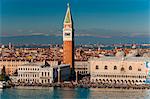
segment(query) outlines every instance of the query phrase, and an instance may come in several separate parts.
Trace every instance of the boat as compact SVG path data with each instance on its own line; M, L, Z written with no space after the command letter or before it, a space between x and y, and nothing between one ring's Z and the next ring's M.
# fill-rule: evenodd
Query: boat
M0 81L0 89L4 89L2 88L6 87L6 82L4 81Z
M0 81L0 89L4 88L3 87L3 81Z

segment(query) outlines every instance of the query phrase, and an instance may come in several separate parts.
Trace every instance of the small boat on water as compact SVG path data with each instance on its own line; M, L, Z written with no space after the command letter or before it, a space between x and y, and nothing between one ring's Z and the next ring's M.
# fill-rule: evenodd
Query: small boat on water
M6 87L6 82L4 81L0 81L0 89L2 89Z

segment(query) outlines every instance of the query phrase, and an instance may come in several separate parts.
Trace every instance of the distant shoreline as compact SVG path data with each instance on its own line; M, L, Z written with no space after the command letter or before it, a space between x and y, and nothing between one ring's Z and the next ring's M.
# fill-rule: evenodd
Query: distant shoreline
M80 47L85 48L93 48L97 49L100 48L98 49L111 50L117 48L132 48L133 44L127 44L129 43L125 44L79 44L75 45L75 48L82 48ZM57 48L55 47L59 48L62 48L62 44L13 44L12 42L13 47L18 48ZM138 47L136 48L146 49L150 48L150 44L149 43L147 44L142 43L144 44L136 44L136 43L134 44ZM9 45L8 46L9 42L8 44L4 44L5 47L7 48ZM2 45L1 43L0 45Z
M141 37L143 36L137 37L119 37L115 36L117 37L107 38L101 38L94 36L96 37L92 36L75 36L75 43L76 45L81 44L149 44L150 42L150 38L148 37ZM36 35L31 36L14 36L4 37L0 37L0 44L8 44L10 42L13 44L60 44L64 43L62 41L62 36L48 36L38 35Z

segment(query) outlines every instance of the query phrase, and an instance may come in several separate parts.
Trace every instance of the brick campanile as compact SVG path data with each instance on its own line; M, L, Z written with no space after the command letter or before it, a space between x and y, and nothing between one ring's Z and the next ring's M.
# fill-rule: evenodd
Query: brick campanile
M68 6L66 14L64 21L63 36L63 63L68 64L69 64L71 69L74 69L74 35L73 22L71 13L69 3Z

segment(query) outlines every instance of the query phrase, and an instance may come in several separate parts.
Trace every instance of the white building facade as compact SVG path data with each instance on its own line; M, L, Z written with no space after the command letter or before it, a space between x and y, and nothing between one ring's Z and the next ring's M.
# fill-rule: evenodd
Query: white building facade
M68 79L70 74L70 65L56 65L54 66L46 65L42 63L37 63L31 62L33 63L30 63L19 66L18 71L18 82L25 83L40 84L38 83L44 84L51 83L55 81L55 80L58 81L64 81Z
M88 61L75 61L75 71L79 73L77 74L86 75L90 74L90 65Z
M40 68L39 77L40 83L52 83L53 79L53 70L49 67L42 67Z
M104 82L123 83L134 83L132 84L139 83L144 83L146 81L147 75L146 69L145 62L150 62L150 58L138 57L107 57L104 57L100 58L92 58L89 60L90 64L90 69L91 79L90 77L91 82Z
M30 63L26 64L19 66L18 71L18 81L24 83L41 83L40 78L41 67L39 67L43 64L39 63Z

